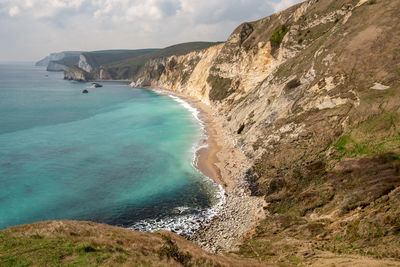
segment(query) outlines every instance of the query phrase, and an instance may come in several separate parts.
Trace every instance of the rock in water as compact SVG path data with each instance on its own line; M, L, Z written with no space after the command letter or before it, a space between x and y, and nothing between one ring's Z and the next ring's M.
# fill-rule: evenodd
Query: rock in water
M103 86L103 85L96 83L92 83L94 88L104 87Z
M81 92L84 94L86 94L90 92L86 89L85 89Z

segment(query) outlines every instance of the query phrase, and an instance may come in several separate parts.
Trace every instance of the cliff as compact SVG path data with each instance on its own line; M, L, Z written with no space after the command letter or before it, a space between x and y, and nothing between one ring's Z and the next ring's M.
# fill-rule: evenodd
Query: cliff
M214 108L225 120L224 127L236 136L237 143L254 166L246 171L252 195L263 196L268 204L266 211L267 219L258 227L254 236L243 244L241 251L244 256L261 258L267 246L272 256L268 258L293 257L302 258L324 252L371 255L378 257L392 257L400 259L399 243L400 185L399 166L400 130L400 74L399 25L400 1L311 0L269 17L240 25L224 44L184 55L150 60L132 82L133 87L162 87L193 96Z
M95 70L101 71L102 65L110 64L124 60L128 60L139 56L158 51L160 49L139 49L137 50L106 50L87 52L75 51L69 52L65 52L53 53L41 60L35 63L36 66L46 66L48 71L63 71L68 72L69 68L73 67L77 67L86 72L90 73ZM76 73L76 69L74 68L68 75L69 78L73 77L74 73ZM76 80L78 80L83 77L79 76ZM94 76L92 73L90 77Z
M183 55L193 51L201 50L219 44L212 42L189 42L175 45L161 49L155 49L133 50L128 54L121 53L117 50L112 53L108 50L104 51L91 52L83 53L78 66L83 70L90 73L91 80L132 80L139 73L143 70L146 63L151 60L160 60L175 55ZM68 77L73 77L75 70L70 73L66 72Z
M48 65L47 66L46 70L48 71L52 71L57 72L66 71L68 68L68 66L61 64L56 61L50 61Z
M73 67L67 68L64 72L64 79L66 80L85 81L91 80L91 78L90 73L76 66L71 66Z
M58 61L71 56L76 56L80 54L82 52L76 51L63 51L65 52L52 53L41 60L35 63L35 66L42 66L47 67L51 61Z

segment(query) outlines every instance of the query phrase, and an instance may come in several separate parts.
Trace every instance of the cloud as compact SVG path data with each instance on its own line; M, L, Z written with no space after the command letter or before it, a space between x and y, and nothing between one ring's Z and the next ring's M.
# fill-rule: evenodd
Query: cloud
M289 7L294 5L295 4L300 2L301 1L293 0L282 0L275 3L273 3L275 13L283 10Z
M8 14L9 14L10 17L13 17L19 14L20 13L20 9L16 6L12 6L9 10Z
M0 46L0 60L23 59L21 58L34 59L39 58L50 52L65 50L91 50L121 48L163 47L181 42L200 40L218 41L225 40L234 29L242 22L255 20L264 17L281 10L302 0L216 0L210 1L188 0L0 0L0 33L3 37Z

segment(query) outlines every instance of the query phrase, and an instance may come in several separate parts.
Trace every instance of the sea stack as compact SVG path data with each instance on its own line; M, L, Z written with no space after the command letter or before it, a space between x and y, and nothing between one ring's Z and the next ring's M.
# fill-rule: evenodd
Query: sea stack
M92 83L94 88L97 88L102 87L104 86L98 83Z

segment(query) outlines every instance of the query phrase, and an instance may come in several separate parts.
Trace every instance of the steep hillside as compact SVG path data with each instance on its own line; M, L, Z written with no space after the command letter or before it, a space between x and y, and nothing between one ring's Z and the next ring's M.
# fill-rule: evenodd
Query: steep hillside
M88 68L83 64L79 64L80 72L78 73L79 69L73 68L70 72L66 70L65 77L67 79L76 80L80 80L79 77L85 77L89 80L131 80L140 72L147 61L156 59L158 60L169 57L173 55L183 55L192 51L196 51L204 49L217 44L218 43L206 42L192 42L188 43L185 43L172 46L159 50L154 50L149 53L144 53L131 58L127 57L120 57L119 60L110 60L106 57L102 58L102 62L100 65L96 60L91 59L92 54L83 54L87 58L87 62L92 66ZM95 65L92 61L96 61ZM78 74L78 78L74 77Z
M310 0L285 11L257 21L242 24L235 30L226 43L186 55L148 61L146 66L134 80L131 86L145 86L162 87L194 96L215 108L225 119L225 127L236 136L237 144L253 164L246 174L253 195L265 197L267 218L256 231L255 235L242 246L240 254L273 262L288 258L293 263L328 251L337 253L371 255L375 257L390 257L400 259L400 172L400 122L400 36L400 1L378 0Z
M82 53L78 67L79 67L89 72L104 65L110 64L124 60L128 60L131 59L158 51L159 49L140 49L138 50L106 50L102 51L86 52Z

